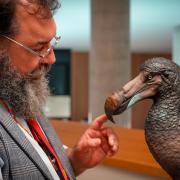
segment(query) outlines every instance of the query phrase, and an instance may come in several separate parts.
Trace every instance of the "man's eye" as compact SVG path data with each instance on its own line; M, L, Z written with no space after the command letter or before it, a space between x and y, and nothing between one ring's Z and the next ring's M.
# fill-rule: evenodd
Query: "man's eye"
M41 48L38 48L32 49L36 52L40 52L45 48L43 47L39 47Z

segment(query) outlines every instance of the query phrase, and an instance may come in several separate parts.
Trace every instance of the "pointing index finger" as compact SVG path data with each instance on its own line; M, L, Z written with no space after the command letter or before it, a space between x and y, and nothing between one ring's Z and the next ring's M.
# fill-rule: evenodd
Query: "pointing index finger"
M96 118L94 120L91 125L91 128L95 130L97 130L101 129L101 128L103 124L104 123L108 120L107 116L104 114L100 116L99 116Z

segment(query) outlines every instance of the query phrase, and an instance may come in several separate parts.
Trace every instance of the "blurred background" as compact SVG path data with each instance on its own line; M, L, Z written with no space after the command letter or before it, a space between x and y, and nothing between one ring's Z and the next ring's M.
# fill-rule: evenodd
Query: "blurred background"
M55 50L56 58L56 62L49 74L50 86L52 95L49 98L45 111L50 118L62 119L91 122L92 119L98 115L104 113L104 104L106 97L116 90L121 88L125 83L137 75L139 71L139 67L146 59L159 56L171 59L180 65L179 51L180 45L180 0L114 0L110 1L106 0L61 0L61 8L55 13L55 18L57 25L57 34L62 36L60 46ZM144 127L144 121L151 103L148 101L143 101L121 115L116 117L117 123L120 127L136 128L140 129Z

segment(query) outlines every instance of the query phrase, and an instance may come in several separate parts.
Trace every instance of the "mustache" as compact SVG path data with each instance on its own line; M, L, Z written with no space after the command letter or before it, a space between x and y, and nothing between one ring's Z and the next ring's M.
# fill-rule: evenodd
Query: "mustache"
M44 64L40 66L36 69L30 73L25 77L25 79L33 81L36 80L40 79L42 76L46 76L50 70L52 66L53 65L46 64Z

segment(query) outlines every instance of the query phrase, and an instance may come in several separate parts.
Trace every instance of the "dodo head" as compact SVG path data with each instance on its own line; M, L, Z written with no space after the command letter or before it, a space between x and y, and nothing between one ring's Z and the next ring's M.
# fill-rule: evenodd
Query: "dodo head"
M126 85L122 87L122 89L115 92L106 99L105 104L105 112L109 119L113 122L114 122L112 116L112 115L116 115L121 113L125 111L125 110L133 105L137 102L143 99L148 98L155 98L163 96L168 93L173 92L177 93L179 97L180 95L180 68L178 65L171 61L167 59L163 58L153 58L143 62L145 63L141 65L139 75L134 78L133 80L129 81Z
M169 60L164 58L155 58L145 61L144 63L141 67L140 70L144 72L145 78L148 78L149 81L152 78L157 78L157 75L159 75L161 79L161 83L157 90L158 90L158 92L162 91L163 95L168 89L170 90L174 90L174 91L178 90L178 86L180 85L180 67L172 61Z

